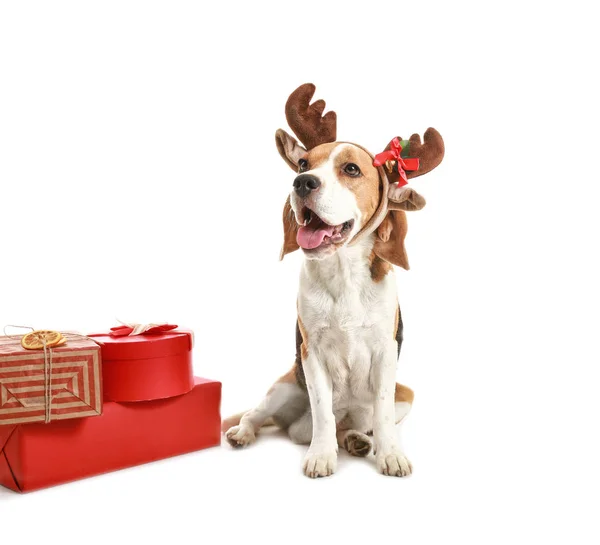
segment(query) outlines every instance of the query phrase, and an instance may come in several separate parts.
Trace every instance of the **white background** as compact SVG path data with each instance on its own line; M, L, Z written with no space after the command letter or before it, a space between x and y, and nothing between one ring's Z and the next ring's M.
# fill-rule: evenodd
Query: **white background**
M409 216L408 250L412 269L397 271L406 338L397 376L417 392L402 438L416 471L408 480L378 476L373 462L341 455L336 476L312 482L300 473L304 450L279 435L265 437L245 452L224 447L23 496L0 489L1 543L81 543L207 542L320 543L324 541L406 543L598 543L600 454L598 446L598 182L598 32L590 2L237 2L1 2L0 7L0 323L89 332L107 329L119 320L176 322L196 330L195 373L224 382L223 415L249 408L293 362L297 278L302 256L295 253L279 264L281 208L294 176L275 151L274 131L285 126L284 103L289 93L307 80L338 114L338 137L380 151L391 138L435 126L446 139L446 159L436 171L413 182L428 201L426 209Z

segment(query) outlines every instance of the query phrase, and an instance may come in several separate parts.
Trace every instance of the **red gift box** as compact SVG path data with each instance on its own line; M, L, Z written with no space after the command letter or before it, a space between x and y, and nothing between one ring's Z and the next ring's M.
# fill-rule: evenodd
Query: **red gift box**
M126 402L162 399L188 393L194 386L192 359L193 337L192 331L178 329L162 334L125 336L114 337L109 334L95 334L89 335L101 345L102 353L104 400Z
M64 333L67 343L63 346L37 350L28 350L21 347L20 337L0 337L0 426L32 422L49 422L60 420L96 416L102 414L101 367L100 348L96 343L79 335Z
M192 391L184 395L166 399L132 403L104 402L104 411L101 417L11 426L0 426L0 484L19 492L26 492L198 450L220 444L220 407L221 383L196 377Z

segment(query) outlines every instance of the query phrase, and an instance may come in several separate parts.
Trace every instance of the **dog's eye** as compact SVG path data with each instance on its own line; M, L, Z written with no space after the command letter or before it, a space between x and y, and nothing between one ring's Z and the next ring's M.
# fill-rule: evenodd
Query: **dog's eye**
M299 159L298 164L300 173L307 171L309 169L308 166L308 161L305 159Z
M351 176L355 177L360 175L362 173L361 172L359 168L356 164L352 163L348 163L344 168L344 172L350 176Z

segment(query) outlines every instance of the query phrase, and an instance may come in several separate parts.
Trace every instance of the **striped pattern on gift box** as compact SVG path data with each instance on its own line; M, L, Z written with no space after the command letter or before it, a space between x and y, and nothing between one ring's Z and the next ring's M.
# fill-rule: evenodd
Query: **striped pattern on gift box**
M83 338L68 339L67 344L61 347L48 350L45 355L43 350L26 350L21 347L19 338L0 337L0 425L17 424L33 422L43 422L100 415L102 411L102 401L99 346L91 340Z

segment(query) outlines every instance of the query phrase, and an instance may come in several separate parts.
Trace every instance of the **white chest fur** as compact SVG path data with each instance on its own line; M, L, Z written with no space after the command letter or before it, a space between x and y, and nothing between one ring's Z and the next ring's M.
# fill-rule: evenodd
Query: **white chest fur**
M308 339L307 348L326 369L332 381L334 412L339 414L355 405L367 405L372 402L374 393L371 374L373 359L383 351L395 334L394 328L397 309L397 294L394 274L392 270L379 282L374 282L371 277L369 256L372 246L372 238L368 237L354 246L344 248L331 257L320 261L306 260L301 273L298 303L298 311Z

